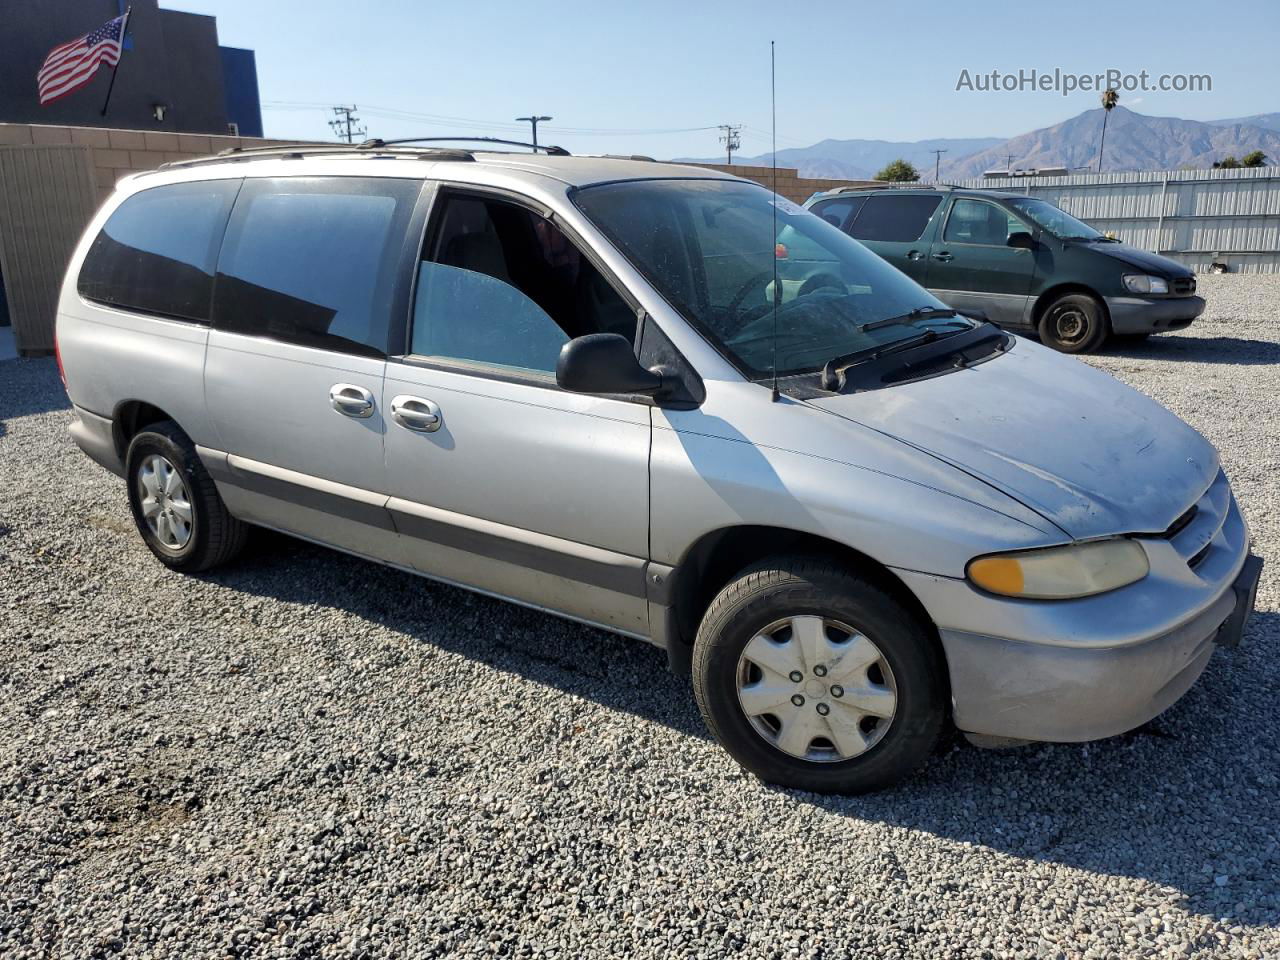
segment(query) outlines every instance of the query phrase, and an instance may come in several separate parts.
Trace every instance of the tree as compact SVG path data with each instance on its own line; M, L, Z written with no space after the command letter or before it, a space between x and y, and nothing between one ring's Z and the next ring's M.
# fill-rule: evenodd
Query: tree
M1213 168L1218 169L1236 169L1241 167L1240 161L1233 155L1229 155L1222 160L1213 162Z
M876 174L874 179L883 181L896 182L916 182L921 178L918 171L913 165L901 158L898 158L888 164Z
M1267 156L1260 150L1254 150L1244 156L1241 160L1242 166L1249 168L1262 167L1267 165Z

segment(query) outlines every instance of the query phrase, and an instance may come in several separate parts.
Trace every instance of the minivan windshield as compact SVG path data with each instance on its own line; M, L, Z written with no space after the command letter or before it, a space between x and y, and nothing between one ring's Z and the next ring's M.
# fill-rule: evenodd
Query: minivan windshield
M1040 199L1026 198L1015 198L1007 201L1010 207L1059 239L1069 240L1073 239L1090 240L1105 238L1103 234L1052 204Z
M779 377L814 372L832 360L874 352L932 331L929 340L972 329L977 324L955 314L919 285L833 225L760 186L738 181L689 179L615 182L582 188L574 193L574 202L676 309L719 348L748 377L761 380L774 370L775 332L773 302L776 296L776 367Z

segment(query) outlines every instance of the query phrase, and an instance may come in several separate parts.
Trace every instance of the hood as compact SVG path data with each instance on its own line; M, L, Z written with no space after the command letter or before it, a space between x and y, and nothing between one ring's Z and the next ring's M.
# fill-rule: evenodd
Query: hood
M1073 538L1083 539L1127 532L1162 532L1205 491L1220 469L1216 450L1200 434L1153 400L1087 364L1020 338L1009 352L979 365L933 378L877 390L811 400L813 405L895 438L988 483L1032 509Z
M1194 275L1193 271L1184 265L1158 254L1122 243L1076 243L1080 247L1113 258L1147 273L1172 279Z

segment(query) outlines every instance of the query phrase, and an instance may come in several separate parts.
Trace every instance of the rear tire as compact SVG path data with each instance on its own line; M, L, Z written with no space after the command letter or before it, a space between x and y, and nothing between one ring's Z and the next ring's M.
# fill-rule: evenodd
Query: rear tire
M1094 296L1084 293L1068 293L1057 298L1048 305L1043 312L1038 325L1038 332L1042 343L1064 353L1079 354L1094 352L1102 346L1110 332L1105 310L1101 302Z
M131 440L126 457L126 480L131 510L141 537L156 558L173 570L190 573L208 570L232 559L244 547L248 532L247 525L230 515L188 436L171 420L149 424Z
M774 558L744 570L715 597L704 617L694 645L693 680L697 704L712 734L743 767L767 782L815 792L853 794L885 788L908 775L928 759L943 727L948 699L945 666L932 627L876 582L829 561L805 557Z

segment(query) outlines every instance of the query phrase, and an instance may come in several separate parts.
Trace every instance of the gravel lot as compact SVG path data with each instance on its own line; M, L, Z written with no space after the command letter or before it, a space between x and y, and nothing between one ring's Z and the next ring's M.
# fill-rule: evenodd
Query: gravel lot
M1216 653L1206 677L1174 709L1141 731L1096 744L989 753L953 741L910 783L870 798L825 798L767 787L742 773L704 734L687 682L667 674L658 650L278 537L264 535L238 566L200 579L171 574L152 560L133 531L120 482L84 459L64 433L69 413L52 360L0 362L0 726L0 957L266 957L1280 957L1280 662L1280 430L1276 418L1280 363L1280 278L1207 277L1208 315L1190 330L1090 360L1159 399L1217 443L1268 567L1245 647Z

